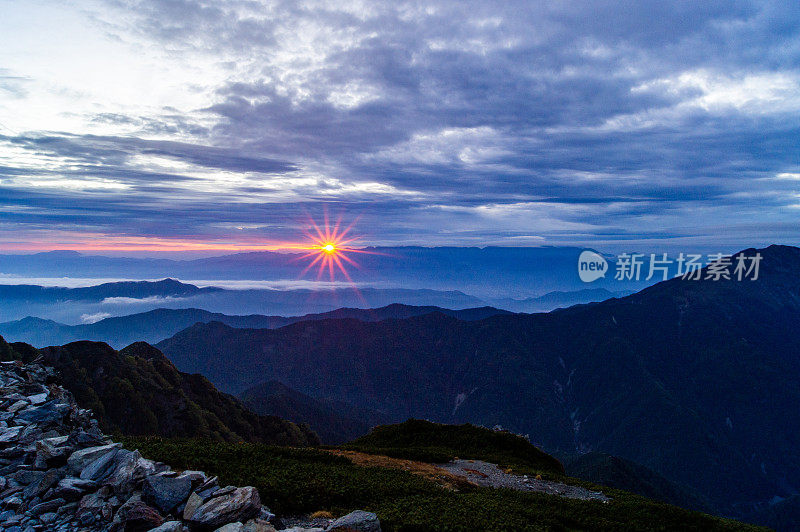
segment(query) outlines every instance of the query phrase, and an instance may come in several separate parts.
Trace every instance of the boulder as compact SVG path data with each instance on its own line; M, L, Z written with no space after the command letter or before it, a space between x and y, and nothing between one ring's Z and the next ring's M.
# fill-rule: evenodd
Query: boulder
M50 488L54 486L63 478L64 474L60 469L50 469L39 480L28 485L23 492L24 497L27 499L31 499L35 497L40 497L46 493Z
M215 532L243 532L243 524L239 522L230 523L218 528Z
M101 481L113 472L115 465L115 458L121 451L118 449L113 449L96 458L96 459L88 463L81 471L79 475L81 479L86 480Z
M261 508L261 501L257 490L253 487L237 488L230 492L212 498L197 508L188 519L190 523L206 528L216 528L228 523L239 521L245 521L258 515Z
M112 443L114 444L90 447L73 452L67 460L68 471L75 476L79 475L87 465L104 455L121 447L121 443Z
M6 443L11 442L17 439L22 429L20 425L15 427L11 427L4 429L0 433L0 443Z
M157 527L148 532L181 532L183 529L183 524L179 521L168 521Z
M57 511L66 501L63 499L54 499L49 501L40 503L33 507L28 511L31 515L36 516L46 513L53 512Z
M194 513L204 502L204 498L196 493L192 493L189 497L184 508L183 517L185 520L189 520Z
M44 392L26 397L31 404L36 405L42 404L46 401L48 396L48 392Z
M54 495L69 500L77 500L84 496L83 495L97 487L97 483L90 480L85 480L73 477L70 477L60 480L54 489Z
M131 451L121 450L115 458L115 463L114 470L104 482L112 486L117 493L128 493L133 490L136 484L148 474L152 474L149 471L145 472L139 465L142 458L138 451Z
M328 527L326 532L381 532L381 528L379 520L376 514L358 510L337 519Z
M173 477L167 477L159 475L151 475L146 478L144 482L142 495L143 501L159 509L164 513L168 513L187 499L191 492L191 482L189 478Z
M53 400L36 407L30 407L21 411L17 415L15 419L29 423L35 423L44 425L58 421L64 418L69 412L70 408L68 404L62 403L56 400Z
M54 437L42 439L36 442L36 463L42 466L48 466L63 465L66 461L68 455L72 452L73 448L66 445L68 438L66 435L61 437Z
M163 524L163 517L159 514L157 510L140 501L131 505L127 510L125 515L124 526L125 532L146 532Z

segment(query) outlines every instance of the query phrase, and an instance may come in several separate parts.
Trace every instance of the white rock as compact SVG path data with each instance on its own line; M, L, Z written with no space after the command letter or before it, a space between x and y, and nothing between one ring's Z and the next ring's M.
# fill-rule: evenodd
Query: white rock
M44 392L42 393L26 397L31 404L37 405L45 402L46 401L49 394L48 392Z
M121 447L121 443L114 443L112 444L86 448L74 452L68 459L67 464L70 472L76 476L90 463L109 452L117 449Z

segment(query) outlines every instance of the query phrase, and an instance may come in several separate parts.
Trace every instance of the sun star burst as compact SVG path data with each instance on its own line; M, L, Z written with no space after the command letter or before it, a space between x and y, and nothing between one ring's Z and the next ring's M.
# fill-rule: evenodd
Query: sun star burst
M353 283L346 266L358 267L357 263L347 255L355 253L368 253L362 250L356 249L350 245L358 239L349 234L354 222L342 229L341 218L337 219L334 225L330 223L326 213L322 227L312 220L309 220L310 230L305 232L311 243L303 248L309 251L300 259L311 259L311 261L300 274L301 277L317 266L317 280L322 279L327 274L331 282L335 281L338 274Z

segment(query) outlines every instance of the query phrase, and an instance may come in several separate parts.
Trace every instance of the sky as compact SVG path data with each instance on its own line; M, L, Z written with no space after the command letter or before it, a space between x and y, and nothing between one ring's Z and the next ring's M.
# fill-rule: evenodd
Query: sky
M0 0L0 250L97 249L112 251L275 249L303 239L309 220L340 219L364 245L566 245L674 247L799 244L800 236L800 5L797 1L642 1L631 4L613 1L264 2L255 0Z

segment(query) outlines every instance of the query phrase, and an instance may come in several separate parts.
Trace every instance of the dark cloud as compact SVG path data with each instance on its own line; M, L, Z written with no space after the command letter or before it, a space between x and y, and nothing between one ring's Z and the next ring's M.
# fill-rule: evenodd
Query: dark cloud
M186 114L167 108L157 117L100 112L94 122L136 129L137 137L46 134L0 137L0 141L61 163L47 171L0 161L0 178L55 176L105 179L129 186L123 191L34 192L16 182L2 184L1 204L33 207L37 214L15 209L0 214L0 220L21 224L45 224L48 219L114 233L205 238L234 233L287 235L296 230L293 220L325 203L333 210L360 212L375 241L418 242L492 242L532 234L551 239L645 239L713 236L721 226L740 230L743 241L773 232L775 242L798 238L789 220L798 212L798 178L775 176L800 172L797 143L800 133L800 6L789 1L638 1L635 6L610 0L554 3L508 2L367 3L361 11L286 2L162 0L144 2L113 0L114 12L127 14L107 31L145 36L153 45L192 60L209 57L232 71L228 80L215 88L211 105ZM218 176L218 190L204 189L196 168L249 177L229 182ZM182 164L172 171L142 163L152 157ZM306 48L290 42L307 38Z

